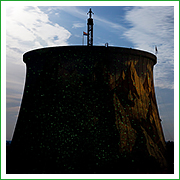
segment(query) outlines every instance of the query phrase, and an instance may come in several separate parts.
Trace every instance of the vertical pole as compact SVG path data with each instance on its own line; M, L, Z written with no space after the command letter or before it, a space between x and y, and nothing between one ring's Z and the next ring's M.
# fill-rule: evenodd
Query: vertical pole
M93 19L91 18L92 14L95 14L91 11L91 7L89 11L87 14L89 14L89 16L87 26L88 24L87 31L87 46L93 46Z

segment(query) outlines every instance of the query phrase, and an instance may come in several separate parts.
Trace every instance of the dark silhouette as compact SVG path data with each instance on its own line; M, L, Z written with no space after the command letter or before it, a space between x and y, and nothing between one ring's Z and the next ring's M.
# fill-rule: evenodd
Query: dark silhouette
M87 46L93 46L93 23L92 14L94 14L91 9L91 7L89 11L87 14L89 14L88 22L87 23L87 33L88 31L87 36Z
M97 47L93 46L93 28L92 9L88 11L89 17L87 23L87 34L83 32L87 37L87 46L74 46L45 48L31 51L24 54L23 59L27 67L26 82L21 107L11 145L7 150L7 173L31 174L44 173L82 174L86 173L88 174L153 173L171 173L172 161L166 153L166 146L163 134L156 102L153 80L153 68L157 60L155 55L142 51L125 48L115 47L109 47L107 43L105 47ZM166 156L169 164L168 166L166 160Z
M166 157L168 165L168 173L170 174L174 174L174 142L172 141L167 141L166 144L167 151L166 152Z
M18 119L10 148L7 154L7 173L69 173L76 173L80 174L85 173L111 173L115 174L126 173L167 173L167 163L165 158L166 146L160 122L155 96L153 81L153 67L156 62L156 56L147 52L125 48L114 47L80 46L70 46L66 47L56 47L40 49L31 51L24 54L23 59L27 67L26 80L24 93Z

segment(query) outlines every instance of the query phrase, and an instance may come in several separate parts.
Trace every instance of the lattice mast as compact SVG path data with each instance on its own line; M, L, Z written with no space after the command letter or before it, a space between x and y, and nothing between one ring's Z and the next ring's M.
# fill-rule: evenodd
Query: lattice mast
M89 11L87 14L89 14L89 16L87 26L87 46L93 46L93 23L92 14L94 14L91 9L91 7Z

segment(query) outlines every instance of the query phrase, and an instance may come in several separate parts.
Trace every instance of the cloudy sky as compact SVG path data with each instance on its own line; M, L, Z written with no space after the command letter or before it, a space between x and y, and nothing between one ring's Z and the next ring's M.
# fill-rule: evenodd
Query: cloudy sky
M174 140L174 65L175 61L174 56L174 22L175 18L174 13L175 11L174 4L169 3L166 7L163 2L157 6L153 5L143 6L128 6L128 1L125 5L120 3L112 4L112 3L107 6L96 6L96 3L92 4L92 2L84 6L67 6L70 2L66 3L65 5L59 2L59 4L44 6L43 3L37 5L34 3L33 5L25 4L20 6L12 3L10 4L6 4L6 10L5 14L6 22L6 103L6 139L11 140L17 119L22 99L25 80L26 67L22 57L24 53L33 49L55 46L82 45L82 32L86 30L86 19L88 18L87 13L90 7L91 7L94 13L94 45L104 46L107 41L109 46L128 47L144 50L155 54L155 46L158 46L158 61L154 68L154 81L157 101L163 129L166 140Z

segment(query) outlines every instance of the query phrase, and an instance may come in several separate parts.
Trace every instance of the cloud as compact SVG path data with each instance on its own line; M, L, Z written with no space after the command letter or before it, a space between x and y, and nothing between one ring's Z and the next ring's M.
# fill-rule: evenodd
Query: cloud
M47 46L62 45L67 45L67 41L71 35L69 31L55 23L55 24L50 21L49 22L48 15L43 12L37 7L26 7L16 6L14 7L7 7L7 19L6 23L7 33L7 44L13 48L21 47L22 52L23 51L28 51L29 49ZM59 37L56 39L54 39L54 35L55 36Z
M125 21L129 22L130 28L123 35L128 38L133 43L135 48L148 51L152 53L155 53L154 47L157 46L158 48L158 62L155 68L155 86L163 88L174 89L174 76L173 78L174 72L174 8L169 6L169 7L164 6L160 7L156 6L153 7L149 6L143 7L135 7L132 9L127 11L125 17Z
M20 94L15 94L10 96L9 94L6 98L6 103L10 103L8 104L13 103L19 103L21 98L22 98L22 95Z
M7 110L7 113L17 113L19 111L20 107L21 106L14 106L16 107L11 107L7 108L6 112Z
M81 23L75 22L72 27L72 28L76 28L74 29L78 28L85 27L85 23Z
M85 20L87 17L87 12L83 11L79 8L75 6L52 6L48 7L48 10L50 13L54 11L55 10L57 10L61 12L62 11L66 12L66 13L70 14L75 17L80 19Z

